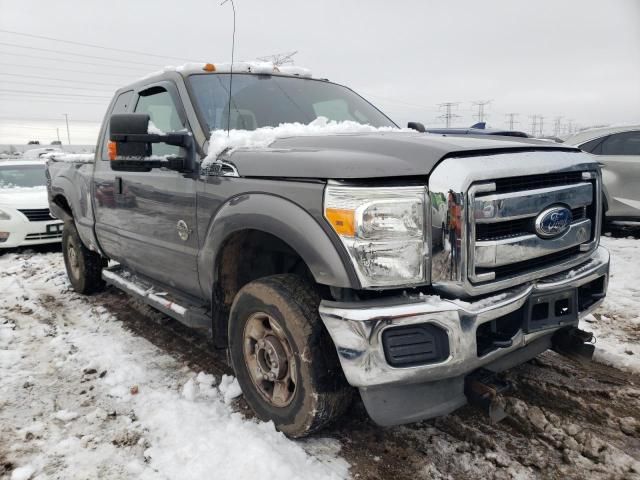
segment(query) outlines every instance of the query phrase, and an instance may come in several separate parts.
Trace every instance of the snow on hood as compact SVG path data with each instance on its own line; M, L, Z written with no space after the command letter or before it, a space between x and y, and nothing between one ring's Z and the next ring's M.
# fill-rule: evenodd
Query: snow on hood
M20 187L0 188L0 206L5 206L17 209L42 208L48 208L48 199L46 186L40 186L36 187Z
M382 132L415 132L414 130L391 127L375 127L358 123L353 121L344 121L340 122L329 120L325 117L320 116L313 121L306 125L301 123L287 123L274 127L264 127L253 130L230 130L227 134L227 130L212 130L207 155L201 166L205 168L215 161L222 152L228 149L230 154L238 148L248 149L257 149L266 148L276 140L281 138L301 136L314 136L344 134Z

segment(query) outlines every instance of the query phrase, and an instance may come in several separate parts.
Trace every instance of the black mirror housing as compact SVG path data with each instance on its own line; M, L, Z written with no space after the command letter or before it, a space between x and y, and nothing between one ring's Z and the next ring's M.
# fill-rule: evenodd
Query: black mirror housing
M407 127L407 128L415 130L424 134L426 131L425 125L420 122L408 122Z
M185 158L170 158L158 160L152 160L148 159L152 154L152 143L164 143L189 149L193 146L192 135L188 132L184 132L161 134L152 134L148 133L150 118L148 114L136 113L128 114L113 114L110 119L110 132L109 137L110 141L115 143L114 155L111 159L111 166L113 170L126 171L149 171L153 168L166 168L180 171L184 170Z

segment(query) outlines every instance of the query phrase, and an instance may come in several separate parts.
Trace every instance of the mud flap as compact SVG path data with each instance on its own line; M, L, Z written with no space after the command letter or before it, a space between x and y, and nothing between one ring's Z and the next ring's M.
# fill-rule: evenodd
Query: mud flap
M507 415L503 408L504 404L500 400L499 395L513 389L512 384L497 377L495 373L485 369L479 369L469 374L465 379L465 387L464 392L470 404L479 408L489 417L490 423L494 424L504 419Z

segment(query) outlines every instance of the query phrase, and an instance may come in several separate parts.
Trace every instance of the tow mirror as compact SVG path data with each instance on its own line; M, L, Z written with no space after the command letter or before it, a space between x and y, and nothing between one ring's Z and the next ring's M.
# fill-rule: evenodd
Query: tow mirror
M152 158L152 143L162 143L187 148L192 147L192 135L188 132L154 133L149 133L150 118L148 114L136 113L129 114L113 114L110 119L110 131L108 151L112 169L122 171L149 171L153 168L167 168L173 170L182 171L185 167L185 158L170 156L163 158Z
M407 127L407 128L415 130L422 133L426 132L425 125L419 122L408 122Z

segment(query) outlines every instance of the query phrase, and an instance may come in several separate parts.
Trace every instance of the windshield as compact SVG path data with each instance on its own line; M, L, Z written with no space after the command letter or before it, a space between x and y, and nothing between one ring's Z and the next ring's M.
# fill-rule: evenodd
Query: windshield
M330 83L325 81L277 76L244 74L234 74L230 124L230 129L251 130L269 126L274 127L280 124L297 122L307 124L321 116L336 121L352 121L377 127L397 127L390 119L361 97L345 87ZM230 74L200 74L190 76L189 80L197 103L203 115L209 130L227 129Z
M4 166L0 165L0 188L13 188L17 187L28 188L37 187L46 185L45 169L44 165L10 165Z

